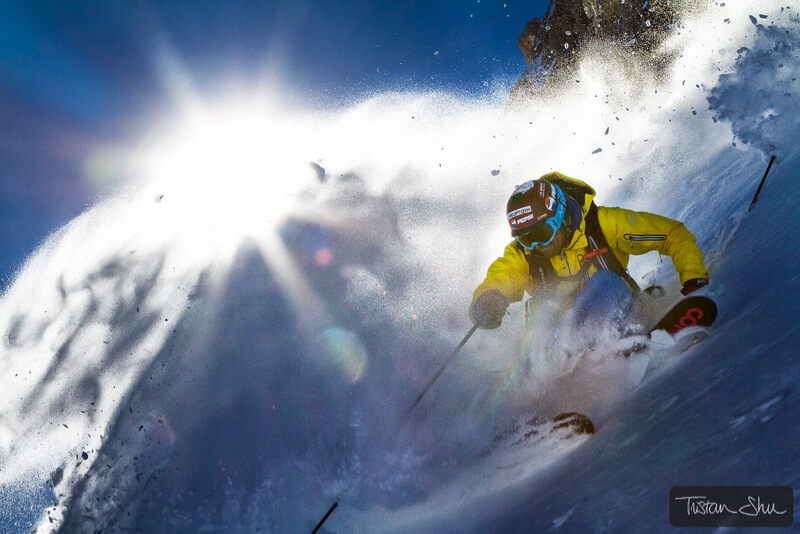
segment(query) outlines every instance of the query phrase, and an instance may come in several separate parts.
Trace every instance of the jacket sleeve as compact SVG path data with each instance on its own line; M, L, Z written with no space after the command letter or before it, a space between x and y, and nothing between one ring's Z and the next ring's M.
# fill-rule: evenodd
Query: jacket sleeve
M663 255L670 256L683 285L687 280L698 278L708 279L709 275L704 265L702 251L697 247L695 237L681 222L650 213L633 211L620 208L598 207L598 216L600 225L609 244L627 255L640 255L652 251L657 251Z
M472 306L480 295L490 289L496 289L511 302L517 302L523 299L524 291L531 287L528 263L523 254L512 241L505 249L503 256L496 259L490 266L485 279L474 292L470 311L471 315Z

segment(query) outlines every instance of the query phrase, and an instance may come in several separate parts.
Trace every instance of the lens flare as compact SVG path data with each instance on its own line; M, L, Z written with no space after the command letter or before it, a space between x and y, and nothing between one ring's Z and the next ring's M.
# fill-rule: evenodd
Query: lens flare
M353 383L359 382L362 378L367 366L368 357L367 352L357 335L347 330L335 327L325 329L319 336L318 343L321 357L326 358L327 363L337 367L347 379Z

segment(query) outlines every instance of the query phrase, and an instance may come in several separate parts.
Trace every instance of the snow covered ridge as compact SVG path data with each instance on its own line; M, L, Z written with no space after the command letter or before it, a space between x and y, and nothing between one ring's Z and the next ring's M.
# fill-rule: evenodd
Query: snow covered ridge
M331 532L649 532L669 529L665 501L672 485L766 483L800 488L797 454L798 357L796 252L790 247L775 254L776 235L795 243L798 229L774 213L796 213L798 112L781 98L796 91L796 12L767 1L713 6L665 44L685 52L663 79L634 85L621 69L603 73L604 64L581 65L581 82L550 102L534 101L521 114L503 114L502 103L471 102L440 94L388 94L324 117L262 115L248 109L246 124L229 122L215 135L196 135L208 160L182 146L164 176L143 180L68 224L33 255L0 304L0 532L41 532L309 532L335 500L340 504L324 527ZM598 191L598 201L681 218L696 235L712 271L710 290L721 309L712 337L678 360L611 359L601 349L580 360L556 351L519 357L524 318L513 308L502 330L475 334L401 429L396 421L470 325L466 312L473 289L510 238L502 210L513 188L553 169L586 181ZM494 446L499 435L535 412L585 410L597 424L597 435L575 442L543 439L544 447ZM678 285L668 261L647 257L631 268L636 277L654 270L674 296ZM782 151L755 209L746 213L770 146ZM229 142L254 128L269 139L268 147ZM323 168L328 179L321 184L308 162ZM230 148L238 168L219 151ZM256 165L240 165L254 152Z

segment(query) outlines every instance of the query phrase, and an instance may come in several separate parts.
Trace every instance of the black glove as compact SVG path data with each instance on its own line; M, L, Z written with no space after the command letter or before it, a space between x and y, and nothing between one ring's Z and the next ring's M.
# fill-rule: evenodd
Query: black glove
M697 278L695 279L691 279L686 281L682 288L681 293L685 296L707 285L709 280L705 279Z
M494 329L500 326L504 315L509 304L509 300L496 289L489 289L480 295L473 305L470 314L474 324L480 328L487 329Z

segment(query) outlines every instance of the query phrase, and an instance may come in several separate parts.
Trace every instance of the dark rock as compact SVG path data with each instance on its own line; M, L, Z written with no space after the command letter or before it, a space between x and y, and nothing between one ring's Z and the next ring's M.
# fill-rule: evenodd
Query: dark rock
M63 479L63 470L61 467L57 467L51 474L51 480L53 484L54 487L59 485L60 483Z
M320 183L326 183L327 179L326 173L324 168L318 164L314 162L310 162L310 164L315 173L317 178Z
M518 45L529 67L512 89L510 101L515 102L530 96L549 93L568 80L574 79L579 57L583 57L587 51L596 52L601 58L612 57L642 62L655 74L661 72L674 58L674 53L661 53L657 48L670 33L678 29L680 12L694 8L698 0L553 0L543 17L530 20L518 40Z

